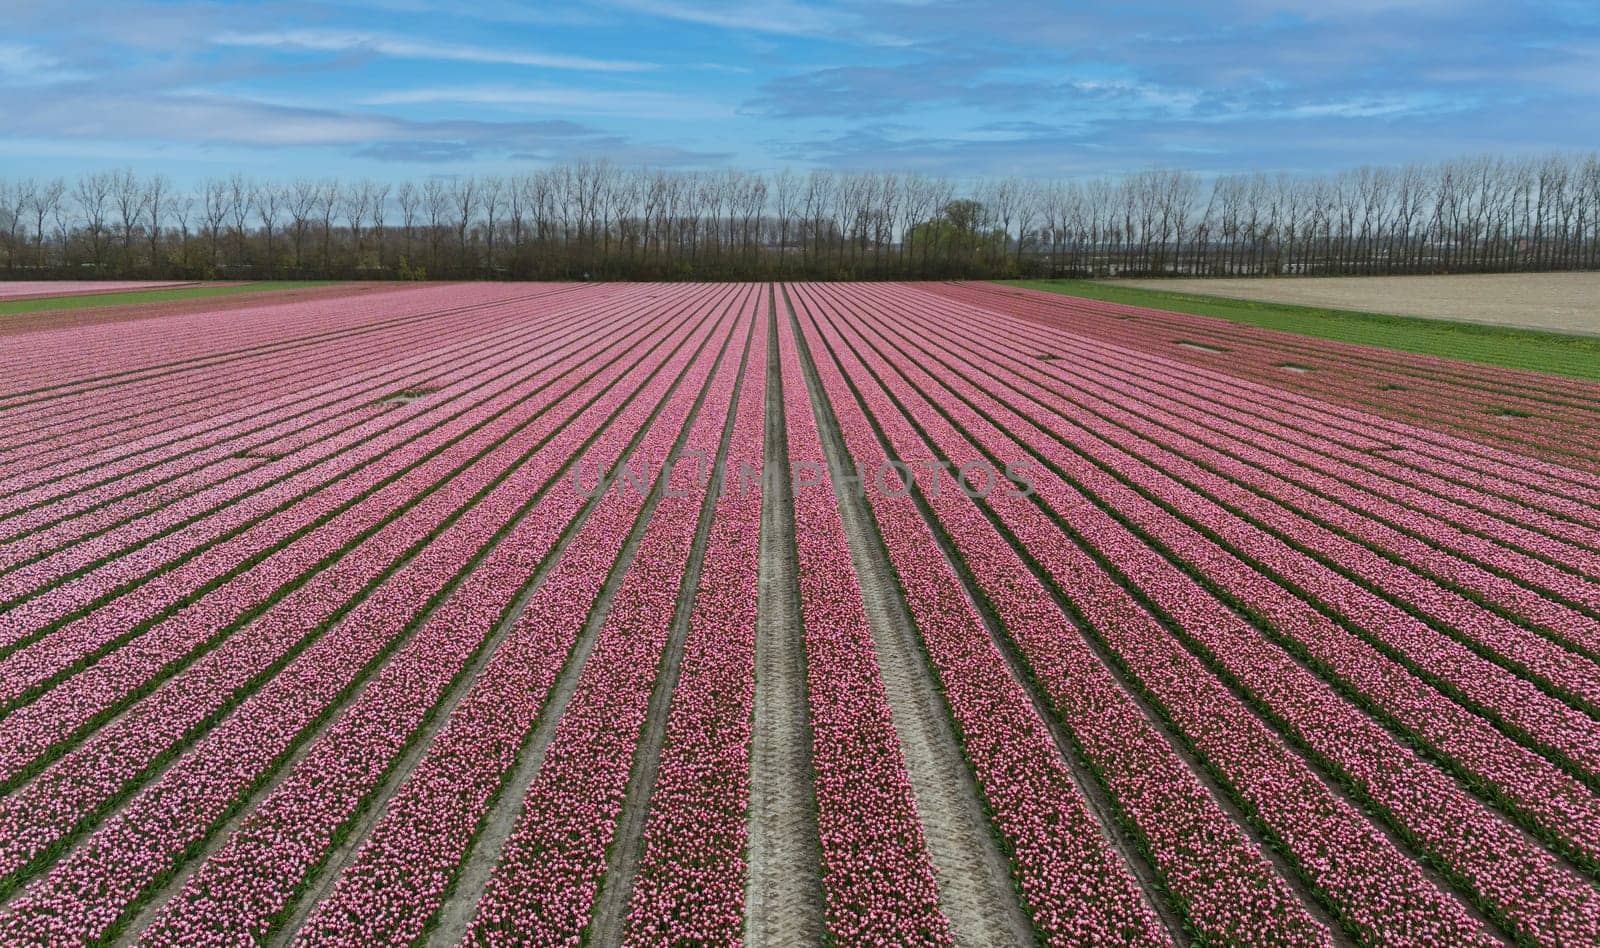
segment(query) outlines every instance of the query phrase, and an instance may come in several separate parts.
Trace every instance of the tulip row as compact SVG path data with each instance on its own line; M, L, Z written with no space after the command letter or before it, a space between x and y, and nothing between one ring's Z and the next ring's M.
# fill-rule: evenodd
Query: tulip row
M362 413L371 400L344 401L317 412L323 416L309 431L320 442L287 464L261 459L241 469L229 470L227 466L241 464L233 445L222 441L211 453L220 456L212 463L172 477L174 465L155 463L141 475L120 479L115 487L85 492L81 506L95 505L86 511L57 512L55 504L33 508L28 517L34 528L3 547L14 566L0 580L0 596L10 602L77 574L129 548L166 534L215 510L300 476L300 483L317 483L316 465L329 461L323 479L333 479L331 461L360 448L374 438L425 418L426 414L491 385L514 371L538 364L541 352L524 343L488 349L474 348L460 354L431 380L438 396L421 405L404 407L378 418ZM374 380L381 391L393 391L399 379L380 377ZM294 437L294 429L287 426L272 437ZM248 454L272 454L258 443ZM188 458L173 460L193 469ZM352 456L370 462L371 454ZM590 328L581 323L568 331ZM38 528L54 518L47 530Z
M1386 426L1443 429L1432 437L1445 439L1474 453L1515 462L1519 455L1507 455L1507 450L1583 460L1592 467L1595 455L1572 435L1592 424L1593 384L1524 373L1509 373L1481 366L1459 369L1445 360L1422 360L1414 356L1398 357L1369 348L1297 341L1294 336L1239 328L1219 320L1055 298L1039 300L1036 293L1007 299L1004 310L1028 313L1041 325L1058 326L1063 307L1071 310L1074 327L1091 326L1093 335L1140 352L1154 352L1215 366L1243 385L1309 393L1296 398L1307 404L1323 404L1328 411L1356 413L1343 405L1373 409ZM1539 400L1523 409L1533 416L1506 423L1491 419L1494 413L1519 404L1520 395L1532 392ZM1193 337L1223 351L1192 358L1193 352L1172 349L1168 339ZM1246 356L1249 346L1237 340L1240 331L1259 332L1269 341L1271 355ZM1287 356L1316 367L1336 369L1292 375L1281 368ZM1482 387L1494 378L1514 379L1518 391L1483 394ZM1567 391L1566 407L1550 404L1551 392ZM975 302L996 302L993 293L976 293L967 298ZM1452 431L1483 443L1477 444L1452 436ZM1542 467L1548 464L1528 458L1530 465ZM1285 344L1306 347L1290 351ZM1586 475L1593 486L1595 474ZM1559 467L1549 465L1561 477Z
M993 827L1011 854L1016 882L1044 939L1051 944L1165 944L1172 938L1143 899L1138 883L1097 822L1046 725L1034 709L1022 683L1013 676L909 495L868 494L878 528L983 796L993 813ZM1328 935L1303 913L1258 853L1249 852L1236 830L1230 843L1203 853L1211 892L1183 891L1182 899L1196 907L1194 927L1207 938L1239 944L1321 944ZM902 456L887 454L844 378L866 388L872 378L852 359L844 359L836 337L818 323L831 302L797 286L796 309L844 439L856 463L872 467ZM869 388L862 401L896 449L921 457L914 433L881 391ZM957 490L946 489L932 502L969 505ZM1219 890L1231 898L1210 899Z
M268 302L248 309L231 310L221 320L212 312L191 313L132 323L109 323L24 335L14 340L17 357L0 369L0 402L7 410L128 381L194 370L207 364L247 358L267 352L291 350L349 332L374 331L405 320L452 309L461 299L488 300L505 296L505 289L488 286L451 291L447 288L376 294L334 304L321 300L286 304Z
M418 622L513 524L526 517L567 465L614 413L648 386L624 376L611 403L597 401L564 430L539 438L479 489L467 484L434 496L469 501L431 529L420 523L405 533L401 567L338 618L338 635L320 637L293 659L77 847L14 900L0 926L17 939L68 918L79 933L108 932L240 801L241 795L265 781L297 745L400 642L407 641ZM310 612L279 608L268 614L287 628L325 625L331 618L320 612L333 590L352 587L331 583L317 595L288 601ZM320 574L301 590L314 588L325 574Z
M526 335L515 325L506 325L436 350L426 356L379 362L369 368L216 420L177 427L127 445L115 456L103 454L32 472L37 486L31 490L14 478L8 496L10 514L0 518L0 532L8 539L35 534L45 526L84 515L118 499L139 500L139 494L160 486L159 497L183 496L171 486L175 479L204 471L204 465L267 452L276 440L319 429L332 433L351 426L350 415L409 385L424 385L437 389L445 385L438 373L444 366L470 364L475 356L501 350L514 351ZM581 312L565 307L539 322L558 335ZM161 405L173 397L168 390L147 401L138 411L159 418ZM516 310L505 308L493 310L501 323Z
M10 281L0 285L0 300L18 300L42 297L59 297L148 290L193 285L189 283L170 281L80 281L66 280L56 281L43 280L39 281Z
M1477 693L1482 706L1549 737L1579 761L1588 760L1588 717L1560 705L1444 636L1427 629L1410 614L1310 564L1299 548L1321 553L1321 562L1360 578L1387 597L1403 603L1411 596L1418 614L1448 608L1440 624L1506 664L1544 666L1546 683L1557 691L1588 695L1593 669L1590 664L1467 602L1449 599L1413 573L1289 511L1264 497L1242 490L1201 465L1211 452L1203 445L1160 430L1085 386L1069 389L1064 396L1013 373L1039 374L1008 359L1003 371L1030 399L1098 436L1103 452L1119 456L1124 467L1152 461L1169 472L1184 471L1187 485L1203 490L1231 509L1229 513L1200 518L1209 530L1218 530L1242 516L1275 532L1269 539L1248 533L1230 545L1270 564L1279 581L1300 589L1316 589L1331 608L1380 637L1407 642L1399 651L1414 650L1416 666L1428 668L1463 693ZM1270 459L1245 447L1243 464L1222 459L1217 465L1239 479L1259 479L1277 470ZM1170 420L1166 430L1183 432L1182 420ZM985 364L975 370L986 374L997 367ZM1177 503L1190 503L1179 486ZM1298 549L1291 551L1283 545L1284 538Z
M1321 405L1302 410L1286 404L1283 392L1241 390L1238 378L1195 369L1173 360L1131 358L1127 351L1114 351L1081 336L1051 334L1051 342L1064 345L1071 358L1051 367L1052 372L1098 362L1115 374L1143 377L1157 399L1173 398L1188 405L1192 396L1202 397L1201 411L1253 427L1255 433L1285 437L1313 456L1327 455L1342 472L1362 472L1389 476L1360 485L1365 489L1411 489L1404 499L1426 508L1430 494L1502 516L1501 528L1551 532L1581 545L1576 555L1588 556L1597 534L1581 524L1600 525L1600 515L1592 503L1580 504L1561 495L1583 487L1527 475L1525 461L1513 466L1483 463L1464 451L1443 447L1430 448L1413 437L1420 431L1387 423L1394 436L1409 444L1405 452L1371 453L1392 447L1387 441L1373 441L1379 419L1360 417L1341 423L1333 406ZM1010 342L1037 350L1040 341L1021 332L1012 334L1001 331ZM1600 500L1600 491L1593 491L1589 500ZM1174 380L1186 383L1173 389Z
M142 774L268 679L350 608L351 596L373 587L403 563L417 544L424 543L460 513L452 508L481 494L497 470L512 471L522 443L539 444L560 433L544 450L545 456L583 442L583 433L628 399L653 369L649 359L621 376L595 382L565 398L571 412L590 405L564 423L556 416L544 419L538 428L512 425L487 436L491 446L477 453L482 462L449 472L447 461L425 473L447 483L311 579L291 578L292 591L257 619L154 692L0 805L9 823L28 829L9 838L0 867L7 876L19 871ZM126 647L3 722L17 748L13 769L83 720L92 725L106 699L139 697L128 685L161 665L161 654ZM196 624L205 632L211 619L229 620L253 582L283 583L286 578L261 568L246 574L221 593L214 609L226 610L220 617L204 612L172 624L166 637L184 639ZM521 427L529 442L507 440ZM542 416L541 406L533 402L527 409ZM83 711L69 715L75 698Z
M1220 320L1027 293L1012 294L1003 309L1025 312L1045 325L1058 325L1063 311L1070 311L1075 326L1090 326L1094 335L1143 351L1174 355L1220 367L1235 376L1307 393L1319 401L1371 408L1382 414L1518 451L1541 450L1552 456L1587 458L1591 467L1596 457L1587 445L1573 443L1572 431L1592 425L1593 383L1407 355L1401 356L1375 348L1301 339L1292 335L1242 327ZM1171 339L1190 339L1220 350L1200 357L1171 347ZM1493 417L1508 407L1529 414L1509 424ZM1284 362L1311 366L1313 371L1296 375L1283 371ZM978 291L967 298L995 302L994 293ZM1429 402L1447 408L1444 413L1431 413Z
M625 800L637 750L675 620L707 490L693 464L673 469L665 496L657 504L600 627L516 821L478 903L468 939L479 945L570 942L578 939L590 923ZM707 388L702 409L684 424L683 450L718 459L749 339L752 288L745 290L738 305L742 323L735 345L729 346Z
M1039 497L1086 536L1101 555L1168 616L1229 681L1241 689L1360 796L1380 810L1399 832L1471 889L1483 905L1519 933L1538 939L1586 938L1599 917L1593 891L1574 872L1536 846L1363 715L1348 708L1327 685L1259 638L1259 633L1208 594L1186 572L1160 554L1158 548L1207 579L1227 575L1229 584L1251 583L1249 570L1211 544L1182 521L1206 519L1204 509L1184 509L1182 519L1147 500L1164 475L1148 471L1132 488L1088 461L1064 424L1047 433L991 395L992 382L981 388L962 381L947 381L969 403L1007 430L986 441L999 454L1024 450L1012 438L1027 444L1053 471L1038 481ZM1256 577L1255 596L1293 600L1292 592ZM1071 476L1071 483L1056 478L1057 471Z
M358 385L357 368L399 363L416 353L424 339L435 344L471 340L505 328L514 320L517 309L498 301L460 313L442 326L423 320L380 333L335 338L307 353L266 359L242 379L236 369L206 373L201 378L161 379L150 383L116 386L92 397L62 398L46 403L59 422L39 417L14 419L11 430L0 443L6 455L0 473L5 478L41 467L41 455L70 451L100 459L156 436L187 441L208 431L253 415L270 418L292 403L279 401L285 391L304 397L321 389L355 406L382 396ZM72 467L46 464L63 474ZM428 349L428 355L437 357L438 349ZM339 380L329 386L330 375Z
M585 505L582 494L560 489L540 500L533 514L519 519L463 581L426 618L411 639L387 661L362 693L316 741L270 794L258 803L221 849L198 868L140 941L155 944L188 944L224 933L247 932L262 939L322 861L339 833L367 803L384 776L404 752L450 686L508 614L537 569ZM670 445L712 356L703 353L668 407L656 415L657 401L678 377L678 363L667 367L584 454L586 458L623 459L636 432L648 428L644 450Z
M819 484L794 494L801 618L804 626L809 715L813 733L813 761L826 929L838 943L951 944L950 925L938 908L938 891L876 655L830 475ZM790 464L830 470L802 370L793 328L779 305L779 354Z
M1198 658L1180 644L1171 613L1163 621L1107 568L1113 563L1122 568L1140 565L1146 551L1081 495L1071 496L1065 486L1044 479L1035 489L1055 495L1048 506L1001 492L984 500L1012 542L1030 558L1084 621L1083 631L1094 638L1140 691L1141 696L1193 747L1207 768L1287 855L1348 929L1367 939L1383 935L1435 943L1485 943L1493 940L1465 907L1439 888L1349 801L1338 794ZM962 442L935 441L944 457L968 456L975 449L1020 455L1021 446L921 367L938 364L907 357L895 360L914 386L923 385L939 412L953 424ZM1182 577L1172 577L1171 593L1185 595ZM1180 600L1176 616L1198 619ZM1062 510L1071 513L1072 529L1063 532ZM1198 606L1205 595L1197 590L1191 595Z
M763 501L761 485L769 341L767 303L759 297L727 454L744 462L737 485L726 483L716 500L684 644L679 679L673 693L629 910L626 942L641 945L738 945L744 920L745 854L754 689L755 636L759 558L759 534Z
M222 514L199 521L192 531L182 531L141 549L135 561L160 563L176 555L177 565L159 569L160 582L143 581L140 573L128 575L126 559L56 588L26 606L43 609L96 580L116 591L127 586L132 590L114 601L114 622L102 612L79 607L80 618L62 625L0 662L0 673L12 700L127 641L145 642L142 634L161 622L191 639L201 627L192 617L220 618L217 612L240 614L257 607L260 597L244 597L233 578L242 576L267 596L350 542L394 517L403 498L424 492L439 481L436 475L418 466L430 459L450 460L473 456L462 436L472 436L479 445L507 435L535 397L545 397L550 379L535 373L476 408L463 409L451 424L414 438L408 428L392 432L373 444L394 453L378 455L384 463L368 464L296 501L293 495L281 502L271 490L256 496L275 513L248 528L227 529L231 519ZM197 532L205 546L186 550L179 542ZM228 509L243 516L261 512L246 502ZM582 354L568 359L575 370L585 366ZM26 615L28 607L13 610Z

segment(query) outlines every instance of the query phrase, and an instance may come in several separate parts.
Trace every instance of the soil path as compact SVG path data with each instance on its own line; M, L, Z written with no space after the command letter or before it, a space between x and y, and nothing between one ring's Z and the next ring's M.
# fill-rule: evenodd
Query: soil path
M769 295L769 322L758 589L759 610L756 629L754 714L751 757L745 944L754 947L821 944L823 937L823 896L820 880L820 852L812 771L812 741L806 696L806 668L797 579L798 570L775 305Z
M940 890L940 907L950 922L958 944L974 946L1029 945L1035 941L1032 927L1012 884L1010 861L993 836L977 787L939 693L934 675L924 658L917 633L865 498L839 486L851 469L848 453L805 340L791 312L807 383L840 508L897 737L900 742Z

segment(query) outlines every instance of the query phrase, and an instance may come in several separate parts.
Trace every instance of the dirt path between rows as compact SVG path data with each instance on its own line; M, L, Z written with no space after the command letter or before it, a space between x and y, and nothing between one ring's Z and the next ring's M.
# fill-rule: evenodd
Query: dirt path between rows
M297 896L288 924L277 926L269 940L273 945L289 942L319 900L330 891L342 868L354 854L431 744L432 738L448 720L450 711L465 697L478 674L514 626L516 618L595 509L595 501L585 505L516 598L509 616L489 631L458 674L449 683L375 794L357 808L343 841L335 845L327 860L307 877L307 888ZM450 581L447 592L434 606L415 619L361 673L324 716L299 741L266 782L254 789L221 826L213 831L201 849L149 897L118 938L118 945L132 945L160 916L166 905L211 857L222 850L253 812L287 779L349 708L359 702L390 657L404 649L445 605L450 595L510 534L510 524ZM540 504L549 491L557 488L571 463L569 459L529 501L528 507L517 514L514 522L539 515ZM424 552L420 546L349 604L351 610ZM631 455L650 423L645 424L630 442L623 457ZM650 418L651 423L667 402L664 398ZM594 435L596 439L617 419L613 418ZM324 634L338 635L337 623Z
M1150 860L1144 854L1101 781L1093 773L1069 728L1063 723L1032 674L1028 662L991 606L920 486L911 485L910 496L952 573L956 576L969 603L985 627L1010 676L1023 691L1051 738L1109 843L1138 879L1145 905L1159 917L1176 942L1185 940L1185 923ZM926 428L907 411L903 402L892 393L875 371L867 378L849 381L859 401L861 384L878 384L930 454L952 467L956 466L931 439ZM889 458L905 463L878 423L873 421L875 437ZM986 502L974 502L978 511L998 528L999 519ZM1160 722L1135 698L1134 705L1160 732ZM1196 767L1184 757L1183 764L1195 773ZM1064 620L1073 624L1071 616L1064 611ZM1248 824L1239 816L1240 824L1248 830ZM884 351L874 346L873 351L881 356ZM1011 539L1002 530L1002 539Z
M823 896L820 879L820 854L812 764L812 735L808 716L806 660L798 590L798 570L775 304L769 295L766 402L755 660L754 712L751 755L745 943L752 948L817 945L823 942Z
M791 310L800 357L856 571L895 730L900 743L940 891L940 907L949 920L958 945L1030 945L1035 941L1033 927L1014 890L1009 860L992 833L979 792L941 698L935 677L923 655L917 633L865 497L839 486L854 469L805 339Z
M490 878L522 814L526 798L536 780L563 714L575 695L582 674L615 599L642 542L648 524L663 495L664 481L659 477L642 504L631 529L538 716L509 777L493 801L455 877L424 941L429 945L458 945L467 937ZM622 464L638 446L682 384L690 368L686 365L616 462ZM715 372L715 364L674 443L674 452L681 449ZM595 508L596 501L585 507L585 516ZM694 358L707 357L702 348ZM709 338L701 347L712 345Z
M684 650L704 562L705 552L725 474L725 467L750 358L750 324L746 322L736 379L728 402L726 416L715 461L702 498L695 534L680 582L675 614L635 755L631 775L596 904L589 943L604 948L618 948L623 944L631 897L644 847L644 838L667 731L667 723L681 671ZM715 411L717 403L705 404L709 387L691 416L691 420L707 407ZM722 358L733 358L731 350ZM743 307L737 299L732 305Z

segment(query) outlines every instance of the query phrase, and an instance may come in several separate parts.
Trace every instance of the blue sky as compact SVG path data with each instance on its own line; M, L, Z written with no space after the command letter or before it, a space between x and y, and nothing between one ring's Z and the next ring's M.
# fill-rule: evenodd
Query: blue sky
M124 2L6 0L0 52L0 175L49 175L120 166L168 173L181 182L236 170L259 176L331 175L394 178L510 171L584 156L663 167L864 168L968 176L1010 174L1067 177L1161 166L1211 173L1246 170L1318 171L1361 164L1595 148L1600 140L1600 5L1594 3L1451 0L1247 0L1237 3L1142 0L1112 4L898 0L817 3L594 0L586 4L369 0L323 3Z

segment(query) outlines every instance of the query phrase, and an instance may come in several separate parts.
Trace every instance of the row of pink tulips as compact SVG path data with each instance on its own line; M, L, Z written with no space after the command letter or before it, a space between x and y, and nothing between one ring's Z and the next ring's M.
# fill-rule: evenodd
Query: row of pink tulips
M50 845L136 780L149 767L258 686L276 684L267 676L302 650L326 640L317 634L349 607L352 599L390 572L443 527L496 476L506 477L530 444L537 446L560 426L554 418L542 430L529 428L530 442L505 442L481 464L467 469L448 488L430 492L427 498L342 559L298 586L270 610L139 703L4 802L7 822L20 828L8 845L4 865L8 876L39 857ZM647 363L611 380L618 383L544 449L542 456L581 444L587 432L632 394L651 368ZM39 732L47 737L15 742L36 751L68 719L54 698L76 690L61 686L3 722L26 737ZM96 682L115 696L124 680L95 674L102 667L115 666L138 681L142 656L125 647L84 675L91 685L75 694L87 710L107 697L93 688ZM592 391L573 394L573 409L599 394L605 384L597 381ZM187 626L178 623L170 634L183 637ZM267 581L284 581L267 573Z
M280 501L272 490L254 495L264 510L247 502L233 506L223 515L209 517L96 570L51 589L7 614L8 632L29 641L35 628L49 633L0 661L0 676L11 700L92 658L183 608L205 610L206 592L220 591L226 581L258 563L289 564L266 589L277 588L343 545L323 546L328 531L351 538L394 516L396 498L427 489L436 480L416 467L431 457L471 457L459 437L486 428L491 432L512 423L546 382L536 372L479 407L458 413L453 424L411 439L412 431L401 428L372 443L386 463L369 464L297 499L294 494ZM131 590L114 601L115 623L89 609L125 590ZM221 601L241 611L252 604L235 597ZM155 568L162 581L151 583L141 569ZM273 576L271 566L255 570L261 582ZM62 626L60 619L82 616ZM234 518L246 518L235 528Z
M534 512L518 520L485 557L433 612L401 650L389 658L358 698L311 747L277 787L258 804L221 850L199 867L141 940L148 943L191 944L230 933L246 932L265 938L273 921L285 911L308 876L325 858L341 827L349 825L463 668L511 609L515 599L583 507L585 498L561 484L540 500ZM640 389L639 396L582 456L609 465L621 458L634 433L649 420L678 368L670 365L658 382ZM670 430L681 417L669 409L656 421Z
M951 944L949 921L941 914L931 862L878 665L860 590L829 473L820 484L794 493L801 616L804 628L818 831L820 839L825 925L831 938L841 943ZM790 463L828 471L827 458L813 414L793 329L779 301L779 351Z
M1259 634L1138 536L1129 533L1074 487L1049 475L1039 479L1039 493L1061 515L1084 525L1100 552L1167 613L1224 672L1272 712L1302 742L1427 853L1468 885L1483 904L1521 934L1541 940L1581 937L1600 921L1593 890L1559 860L1532 844L1490 810L1340 698L1334 691L1275 648L1263 648ZM1021 439L1124 519L1149 532L1174 521L1172 516L1085 459L1052 443L1052 436L975 386L965 397L1008 430L999 453L1022 450L1010 438ZM1216 554L1205 539L1181 529L1151 536L1206 577L1233 570L1237 563ZM1266 582L1259 595L1292 597L1284 588Z
M583 427L569 427L548 443L527 449L488 484L461 499L482 498L433 530L408 532L404 565L339 619L338 635L318 638L128 803L13 901L0 921L0 930L20 939L68 919L78 932L109 932L239 801L242 794L259 785L350 687L372 671L457 576L472 566L511 523L524 516L611 410L600 405ZM624 400L641 386L623 381L618 390ZM315 615L285 618L318 622Z
M1143 897L1138 883L1089 809L1049 731L1033 707L1022 683L1013 677L909 496L892 496L875 490L867 492L876 522L983 796L993 813L993 826L1011 852L1015 878L1041 935L1050 944L1168 944L1172 939ZM1241 944L1258 937L1280 944L1320 944L1316 924L1293 909L1293 900L1256 855L1255 871L1244 882L1227 871L1239 866L1224 849L1210 869L1213 881L1244 900L1209 902L1198 916L1201 929L1211 936ZM861 384L870 379L852 360L840 368L834 340L817 333L816 318L832 302L797 287L796 302L809 347L852 458L871 471L890 460L845 382L846 375ZM915 451L912 432L885 397L867 395L868 407L901 449ZM952 488L939 493L954 502L968 503ZM1248 930L1242 923L1245 914L1252 916Z
M620 551L637 518L643 499L637 492L608 490L527 603L503 642L490 657L357 850L332 883L329 896L313 908L297 939L304 944L361 944L415 941L427 929L475 841L486 813L504 787ZM654 428L640 452L669 445L676 433Z
M88 295L100 293L127 292L187 285L177 281L100 281L46 280L30 281L20 280L7 282L0 287L0 299L17 300L41 297Z
M1052 508L1072 512L1073 534L1063 534L1058 521L1032 501L993 491L985 502L1084 619L1084 632L1100 640L1155 709L1191 744L1220 781L1286 853L1349 929L1362 935L1440 944L1485 943L1494 940L1458 901L1432 884L1425 872L1319 775L1172 634L1174 627L1157 619L1078 539L1095 541L1095 554L1123 531L1080 496L1070 504L1047 480L1039 491L1054 494ZM945 457L967 457L980 447L1000 456L1022 456L1022 446L920 368L938 363L908 358L897 360L914 385L923 384L942 412L964 432L961 443L936 441L935 446ZM1137 565L1142 560L1138 545L1118 543L1110 562ZM1179 607L1176 616L1190 618L1189 609ZM1181 590L1184 581L1176 577L1173 592Z
M672 470L667 493L656 505L580 672L572 698L563 711L517 819L477 905L468 940L476 944L568 943L578 940L589 924L607 869L607 855L614 840L652 692L656 688L707 489L692 464ZM690 419L687 410L670 418L686 431L682 447L711 459L718 457L750 330L749 310L755 288L743 288L735 305L740 317L738 331L710 379L701 410ZM687 407L699 390L680 391L677 402ZM672 442L663 437L654 447L657 453Z
M729 475L717 497L683 649L679 679L674 689L629 908L627 942L644 945L738 945L743 931L750 760L753 718L755 637L759 562L767 372L770 315L767 298L757 293L745 370L726 455L745 467Z

